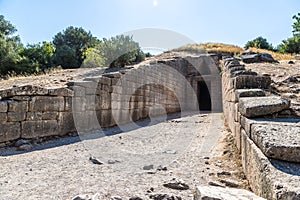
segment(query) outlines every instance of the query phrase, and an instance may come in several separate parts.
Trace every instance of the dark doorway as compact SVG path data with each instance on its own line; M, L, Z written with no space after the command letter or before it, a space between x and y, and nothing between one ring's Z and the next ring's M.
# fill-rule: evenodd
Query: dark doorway
M202 111L211 111L211 99L209 90L211 85L210 86L210 82L200 81L198 83L198 94L199 110Z

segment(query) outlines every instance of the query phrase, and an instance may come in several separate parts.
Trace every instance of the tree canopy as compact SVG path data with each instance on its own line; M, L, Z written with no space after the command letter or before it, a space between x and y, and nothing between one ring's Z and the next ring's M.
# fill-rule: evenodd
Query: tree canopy
M85 58L84 53L85 50L89 48L95 47L99 42L100 41L89 32L85 31L83 28L70 26L63 31L58 33L54 36L53 43L56 49L54 53L54 55L53 62L57 65L61 65L63 69L64 68L79 68Z
M141 61L145 59L145 55L144 54L141 50L139 44L132 39L132 37L123 35L118 35L118 36L107 39L104 38L102 43L98 46L99 52L101 52L103 57L105 58L105 65L109 66L110 67L123 67L126 65Z
M1 74L5 74L9 72L12 68L14 68L16 64L20 58L18 51L20 43L19 42L20 40L18 36L14 36L13 34L17 31L16 29L9 21L5 20L3 15L0 15L0 72Z
M299 14L293 16L294 21L295 20L292 26L293 30L292 29L293 36L282 41L282 42L278 47L278 51L281 53L300 53L300 13L297 13Z
M252 40L247 42L244 48L247 49L251 47L257 48L261 49L272 50L274 49L272 45L273 44L271 44L267 41L268 40L264 38L260 36Z

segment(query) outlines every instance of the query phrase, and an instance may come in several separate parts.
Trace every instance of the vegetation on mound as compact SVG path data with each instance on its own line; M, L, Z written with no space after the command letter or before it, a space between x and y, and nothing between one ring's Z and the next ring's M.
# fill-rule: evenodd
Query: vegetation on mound
M218 43L206 43L204 44L195 44L184 46L174 50L175 51L186 51L198 53L229 53L234 55L238 55L242 53L244 50L243 48L233 45Z
M295 59L295 56L294 56L290 54L284 54L276 52L270 50L262 49L251 47L250 46L249 50L256 53L268 53L276 60L291 60Z

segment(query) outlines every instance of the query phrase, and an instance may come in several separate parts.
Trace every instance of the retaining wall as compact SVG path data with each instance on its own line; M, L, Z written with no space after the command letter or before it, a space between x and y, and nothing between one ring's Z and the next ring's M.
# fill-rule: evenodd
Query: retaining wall
M279 96L271 94L268 89L272 79L268 76L261 76L250 70L246 70L244 66L235 58L228 58L223 60L221 65L222 69L223 103L225 120L229 127L235 138L236 144L241 154L243 168L247 178L253 191L258 195L268 199L296 200L300 199L300 166L299 162L300 148L300 126L299 119L292 119L289 112L290 101Z
M160 115L168 115L169 113L191 111L199 111L198 99L199 95L198 81L205 81L210 82L210 95L212 97L212 110L219 113L222 109L221 96L221 79L219 75L218 67L211 56L204 55L202 56L174 57L166 59L159 59L143 64L138 67L130 69L124 69L117 72L105 73L100 76L87 76L81 80L70 82L65 87L59 88L43 88L36 86L27 85L8 89L0 91L0 143L14 141L18 139L27 139L57 135L61 136L75 131L82 133L98 130L102 128L125 124L149 117Z

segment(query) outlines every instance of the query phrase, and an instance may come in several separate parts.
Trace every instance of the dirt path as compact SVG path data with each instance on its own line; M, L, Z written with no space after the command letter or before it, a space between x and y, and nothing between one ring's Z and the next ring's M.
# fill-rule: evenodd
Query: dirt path
M139 122L143 127L129 131L130 127L126 126L122 127L124 133L112 135L121 131L115 127L104 132L112 136L80 141L78 137L63 138L38 146L29 152L18 152L13 149L0 149L0 199L11 200L25 199L29 200L46 199L70 199L79 194L98 194L99 199L109 199L115 195L125 199L136 196L147 200L151 194L168 194L178 196L185 200L192 199L196 185L221 183L217 181L222 178L229 178L240 185L236 187L243 187L244 182L241 176L241 170L231 147L228 151L227 144L230 139L223 128L223 123L221 119L221 114L198 114L180 118L174 117L162 123L158 118L147 121ZM168 183L174 178L181 179L190 187L186 190L180 190L164 187L163 184ZM92 156L104 164L94 164L88 159Z

